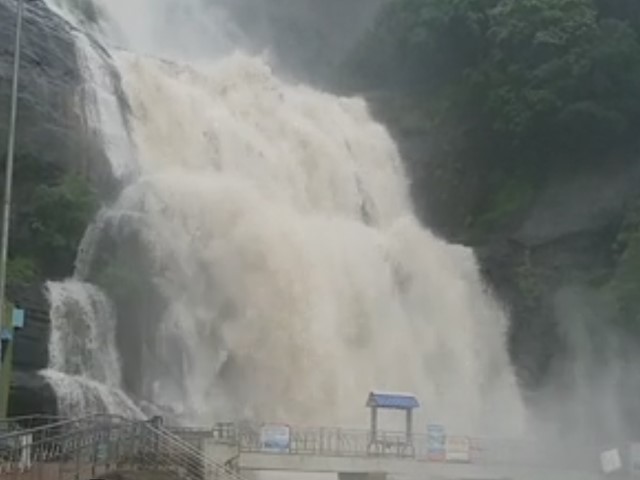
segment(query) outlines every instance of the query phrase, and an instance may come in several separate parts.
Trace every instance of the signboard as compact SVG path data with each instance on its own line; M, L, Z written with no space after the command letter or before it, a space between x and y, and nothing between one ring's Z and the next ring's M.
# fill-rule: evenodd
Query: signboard
M19 466L22 471L27 470L31 468L31 448L33 441L31 434L28 434L19 436L20 454Z
M640 475L640 443L633 443L630 448L630 472L636 475Z
M13 328L5 327L3 327L0 331L0 340L7 342L9 342L13 340Z
M468 437L456 436L446 436L446 462L467 463L471 461L471 454L470 456L471 446L470 441Z
M290 449L290 427L286 425L281 425L269 424L267 425L263 425L261 429L261 447L263 451L275 453L288 453Z
M601 454L601 463L602 469L605 474L609 474L619 470L622 468L622 464L621 460L620 455L617 449L606 451Z
M444 427L440 425L427 425L427 439L428 459L431 461L445 461L446 443L446 436Z
M108 445L104 442L100 442L96 447L95 461L100 463L105 462L108 460L109 452Z
M14 308L12 314L12 323L14 328L17 329L23 329L25 324L25 311L21 309L18 309Z

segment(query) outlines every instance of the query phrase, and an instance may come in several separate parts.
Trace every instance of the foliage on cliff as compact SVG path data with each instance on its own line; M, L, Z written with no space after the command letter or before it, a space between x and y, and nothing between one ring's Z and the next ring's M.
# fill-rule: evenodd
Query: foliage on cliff
M72 275L74 261L78 247L87 226L97 210L97 197L87 181L82 175L55 164L45 162L26 156L16 158L12 208L8 273L8 281L12 284L21 284L46 279L57 279Z
M448 164L464 159L465 171L486 176L485 187L469 204L476 210L469 213L475 228L484 230L503 226L502 221L528 206L528 201L547 174L596 167L615 155L628 155L640 150L635 128L640 120L640 3L628 0L419 0L391 0L381 12L375 26L357 49L348 63L349 75L359 89L381 89L409 94L421 100L414 108L426 109L432 141L443 145L433 149L448 154ZM527 194L515 200L509 193L514 178L525 178Z
M640 117L640 47L638 39L640 7L628 2L613 9L610 2L594 2L590 0L397 0L390 3L380 15L377 25L356 55L355 68L360 77L426 92L434 106L434 116L454 120L466 129L468 142L477 143L487 136L497 143L491 147L494 152L502 147L504 153L525 148L536 153L547 153L560 148L564 151L590 152L595 147L601 151L634 137L633 125Z
M380 13L376 23L344 66L352 89L373 93L378 115L399 134L400 144L409 144L407 166L412 179L414 199L426 222L446 237L477 247L484 274L510 311L509 347L522 384L534 390L546 384L572 353L571 322L580 327L584 319L577 313L567 316L562 302L566 291L580 291L584 305L597 304L603 310L593 314L602 324L636 346L640 335L640 211L629 204L634 196L640 198L640 189L616 191L616 171L625 171L635 179L640 143L634 128L640 123L640 3L636 0L390 0ZM600 215L590 217L569 233L561 228L541 241L531 241L521 232L535 219L550 226L570 221L580 207L562 209L572 198L562 187L580 185L579 178L602 178L602 186L615 201ZM585 193L582 197L585 211L596 208Z

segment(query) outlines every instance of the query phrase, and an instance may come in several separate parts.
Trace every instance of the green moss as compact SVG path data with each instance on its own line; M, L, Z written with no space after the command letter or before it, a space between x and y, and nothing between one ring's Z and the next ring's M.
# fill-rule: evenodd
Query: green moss
M535 195L537 188L532 179L521 176L510 178L505 182L493 193L489 195L484 207L479 210L472 219L470 225L471 230L477 235L481 235L489 233L498 228L502 227L516 215L529 207Z
M46 162L40 159L29 157L19 157L16 161L10 235L8 279L10 283L29 283L47 278L56 279L68 276L73 273L76 251L88 225L92 220L99 206L97 195L87 178L63 166Z
M7 283L14 285L22 285L31 283L37 280L39 274L37 265L35 259L26 257L15 257L9 259L7 265Z

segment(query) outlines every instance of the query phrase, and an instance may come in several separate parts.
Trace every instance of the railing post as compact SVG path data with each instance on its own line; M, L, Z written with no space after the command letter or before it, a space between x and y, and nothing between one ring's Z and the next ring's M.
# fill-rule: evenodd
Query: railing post
M99 435L97 439L98 441L94 443L93 447L90 451L90 456L89 460L91 464L91 476L95 478L95 464L97 463L98 459L99 441Z
M105 455L104 463L105 471L107 471L110 469L113 452L112 426L110 423L107 428L106 435L106 442L107 440Z
M115 437L115 441L113 444L113 448L114 452L113 454L112 461L115 467L117 468L119 464L120 439L120 435L116 432ZM113 428L111 431L111 435L113 435Z
M82 438L81 438L78 446L75 450L75 460L76 466L75 479L77 480L81 480L79 479L80 473L80 455L82 444Z

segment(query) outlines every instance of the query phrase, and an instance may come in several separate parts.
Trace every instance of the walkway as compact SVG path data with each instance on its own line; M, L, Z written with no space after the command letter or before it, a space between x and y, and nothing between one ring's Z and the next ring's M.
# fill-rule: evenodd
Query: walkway
M15 420L0 420L0 479L5 480L89 480L95 478L105 478L109 474L126 471L152 473L147 478L170 480L244 480L239 474L207 457L203 452L155 422L135 421L114 415L95 415L74 419L62 419L38 417L31 417Z
M14 422L0 422L0 477L5 480L89 480L97 476L125 470L153 472L168 480L240 480L253 472L268 471L336 473L342 480L383 479L388 475L436 480L440 479L497 480L594 480L603 478L600 468L600 452L596 449L564 445L560 448L534 442L460 437L449 437L445 451L434 451L433 441L425 435L412 435L408 440L404 435L391 432L378 432L373 442L369 432L329 428L300 428L277 425L220 424L212 429L166 429L156 422L131 421L117 416L98 415L70 420L37 417L20 420L20 427Z
M231 462L239 472L264 471L327 472L342 474L360 474L377 473L448 479L534 479L585 480L602 478L599 453L596 449L565 446L561 449L542 444L522 441L452 437L448 443L457 447L456 451L435 455L428 448L429 442L426 435L412 435L410 443L403 434L379 432L374 443L369 432L327 428L305 428L283 427L279 433L270 426L272 438L265 437L264 428L259 426L223 424L207 432L183 430L178 433L185 439L196 443L209 456L221 462Z

